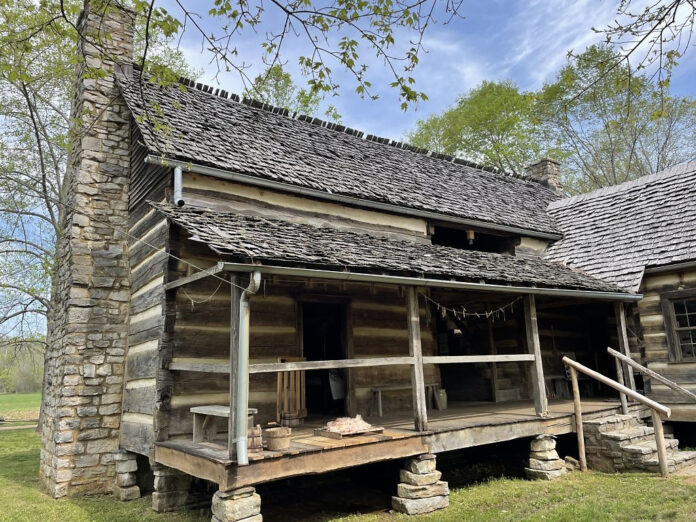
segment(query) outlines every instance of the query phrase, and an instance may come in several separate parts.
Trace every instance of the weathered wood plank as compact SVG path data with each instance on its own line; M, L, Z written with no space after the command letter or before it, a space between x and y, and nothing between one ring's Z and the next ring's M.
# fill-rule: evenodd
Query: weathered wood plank
M395 365L410 365L415 364L414 357L377 357L373 358L349 359L336 360L271 363L253 364L249 366L249 374L284 371L311 370L343 368L372 367L376 366Z
M423 356L423 363L428 364L476 363L491 363L514 362L531 362L535 361L535 354L502 354L500 355L484 355L462 356Z
M416 431L421 432L427 430L428 425L424 381L419 308L417 291L415 287L410 287L406 290L407 304L407 317L409 348L409 354L413 360L411 368L411 382L413 398L414 416L414 424Z
M128 412L140 413L152 415L154 410L154 404L156 395L154 384L153 386L133 388L125 388L123 394L123 411Z
M630 346L628 338L625 308L623 303L618 302L614 304L615 315L618 331L618 337L621 352L628 357L631 357ZM635 380L632 367L624 363L624 374L627 378L629 387L634 391L636 390Z
M525 328L527 347L530 354L534 356L534 363L530 365L530 379L532 383L534 395L535 409L538 415L545 416L548 414L548 404L546 393L544 374L538 330L536 311L536 303L534 295L526 295L523 300L524 306Z

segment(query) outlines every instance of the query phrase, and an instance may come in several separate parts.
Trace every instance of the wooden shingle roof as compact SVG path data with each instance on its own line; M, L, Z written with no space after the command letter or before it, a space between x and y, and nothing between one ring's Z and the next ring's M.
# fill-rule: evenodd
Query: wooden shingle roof
M204 243L229 261L244 263L326 269L345 272L371 273L494 284L504 284L612 292L621 291L618 287L557 263L536 258L531 259L502 254L488 253L435 245L422 242L393 239L371 234L303 224L188 206L177 207L170 204L150 203L161 213L188 232L191 240Z
M161 88L147 81L139 82L135 78L131 81L120 80L124 97L136 120L147 148L157 155L318 191L433 213L547 234L558 234L557 228L544 209L559 196L538 183L474 166L469 162L429 153L402 143L398 143L333 124L326 124L250 101L240 102L238 98L205 86L188 86ZM153 128L161 124L167 130L158 134Z
M619 185L550 203L548 211L559 225L564 238L550 246L545 255L545 259L563 263L630 290L638 290L645 268L696 259L696 161L673 167L661 172Z

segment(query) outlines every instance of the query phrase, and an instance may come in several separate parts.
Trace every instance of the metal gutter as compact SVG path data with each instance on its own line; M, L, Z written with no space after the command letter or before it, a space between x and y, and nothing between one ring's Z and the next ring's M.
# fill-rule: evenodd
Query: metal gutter
M369 209L453 224L479 229L550 240L558 240L563 237L559 234L536 231L513 226L503 225L410 208L397 205L326 192L319 190L256 177L192 163L153 155L147 155L144 161L149 164L181 168L186 172L196 173L240 183L305 196Z
M653 267L649 267L644 269L644 274L653 274L676 271L688 269L696 268L696 261L686 261L688 262L683 262L664 265Z
M409 286L457 289L479 291L566 297L578 297L610 301L637 301L643 298L642 294L633 294L618 292L609 292L555 288L544 288L467 282L461 281L385 275L324 270L276 266L254 265L238 263L220 262L217 266L217 272L238 272L242 273L255 272L270 275L284 275L288 276L347 281L391 284Z

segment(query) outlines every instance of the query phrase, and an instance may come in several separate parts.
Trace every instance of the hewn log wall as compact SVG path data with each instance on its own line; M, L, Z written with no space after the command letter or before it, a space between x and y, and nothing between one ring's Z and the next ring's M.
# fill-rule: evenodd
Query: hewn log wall
M405 297L397 288L335 282L292 282L288 280L265 278L258 294L251 298L250 331L250 362L275 362L278 357L302 357L300 325L301 300L312 300L314 296L329 296L346 303L348 310L346 340L347 357L408 356L408 342ZM208 277L177 289L173 305L172 357L178 359L229 360L230 307L228 283ZM191 407L197 405L228 404L228 375L177 371L172 373L173 383L168 435L172 437L187 436L192 432ZM371 409L371 386L410 386L410 374L408 366L349 369L349 400L351 413L369 414ZM259 409L258 422L275 421L277 380L276 373L251 375L249 405ZM186 240L171 243L182 259L201 267L211 266L218 258L203 245ZM386 392L383 399L385 409L411 409L411 389ZM424 355L434 354L433 336L428 324L424 305L421 301L421 313ZM439 382L439 373L433 364L425 368L426 382ZM174 261L175 268L181 272L186 266Z
M123 412L121 421L120 446L125 449L146 455L151 451L155 435L157 400L157 372L162 368L161 357L164 342L165 312L165 293L163 287L168 262L166 251L169 229L167 221L148 204L146 200L163 201L171 176L169 169L147 165L143 162L147 151L140 144L141 138L136 125L132 125L131 187L129 197L129 256L131 287L128 346L123 395Z
M680 290L696 289L696 269L670 273L646 274L642 283L641 292L644 296L642 300L637 303L642 333L643 354L643 364L692 392L696 392L696 362L692 361L671 362L670 357L666 326L661 300L664 293ZM681 409L691 409L691 421L696 417L696 405L692 405L687 398L659 383L651 382L649 388L649 396L656 401L671 404L689 404L688 408ZM679 412L675 412L675 419L680 417Z

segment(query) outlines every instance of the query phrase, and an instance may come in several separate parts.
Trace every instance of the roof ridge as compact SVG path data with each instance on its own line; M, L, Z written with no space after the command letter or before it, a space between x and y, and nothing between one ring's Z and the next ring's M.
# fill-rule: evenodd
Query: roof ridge
M618 193L629 190L636 187L644 185L667 178L696 172L696 160L692 160L675 165L658 172L642 176L636 179L624 182L620 184L598 189L585 193L553 201L548 205L548 210L552 210L569 206L588 200Z
M440 153L424 148L415 146L403 141L382 137L327 120L293 111L251 98L218 88L181 76L177 82L186 87L192 88L225 100L243 104L250 107L315 125L352 136L420 154L447 162L465 166L505 177L515 178L531 183L536 183L543 186L535 180L524 175L503 170L496 167L486 166L473 161L447 154Z

